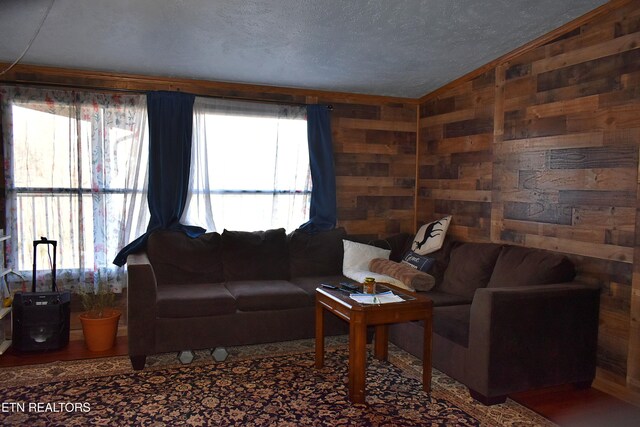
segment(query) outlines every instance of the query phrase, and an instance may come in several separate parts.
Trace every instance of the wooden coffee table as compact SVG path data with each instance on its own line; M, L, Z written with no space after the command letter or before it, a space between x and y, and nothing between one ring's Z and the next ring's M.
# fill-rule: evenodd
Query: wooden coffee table
M378 360L386 360L388 355L388 325L394 323L423 320L424 325L423 372L423 390L429 392L431 384L431 347L432 325L432 302L428 297L404 290L391 285L383 284L397 295L401 296L406 301L376 305L361 304L350 298L346 291L336 290L320 287L316 288L316 311L315 364L316 368L322 368L324 363L324 311L326 310L349 322L349 398L354 403L365 403L366 336L367 326L375 326L374 355Z

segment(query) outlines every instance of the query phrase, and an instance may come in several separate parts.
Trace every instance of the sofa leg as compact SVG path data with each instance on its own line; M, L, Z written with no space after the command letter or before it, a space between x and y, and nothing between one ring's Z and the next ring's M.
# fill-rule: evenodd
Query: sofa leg
M506 395L495 396L489 397L482 394L469 388L469 393L472 398L477 401L487 406L504 403L507 397Z
M216 362L220 362L225 361L229 354L227 350L223 347L217 347L213 349L212 349L210 353L213 358Z
M195 357L195 353L191 350L183 350L178 353L177 357L180 362L184 365L192 363Z
M130 356L131 365L134 370L143 370L145 365L146 359L146 355L142 355L138 356Z

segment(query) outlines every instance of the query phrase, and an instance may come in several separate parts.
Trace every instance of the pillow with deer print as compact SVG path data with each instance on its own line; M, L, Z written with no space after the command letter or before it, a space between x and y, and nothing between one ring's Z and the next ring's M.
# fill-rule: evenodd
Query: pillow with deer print
M420 255L425 255L436 251L442 247L446 233L452 218L451 216L447 216L439 220L423 225L418 231L414 238L412 245L412 251Z

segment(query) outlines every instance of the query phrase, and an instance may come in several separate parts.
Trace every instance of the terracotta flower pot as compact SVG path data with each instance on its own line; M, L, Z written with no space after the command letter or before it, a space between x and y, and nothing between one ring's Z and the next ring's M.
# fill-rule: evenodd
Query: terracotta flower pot
M120 310L113 310L99 318L93 317L87 313L83 313L79 315L87 348L91 351L104 351L113 347L117 333L119 319L121 315Z

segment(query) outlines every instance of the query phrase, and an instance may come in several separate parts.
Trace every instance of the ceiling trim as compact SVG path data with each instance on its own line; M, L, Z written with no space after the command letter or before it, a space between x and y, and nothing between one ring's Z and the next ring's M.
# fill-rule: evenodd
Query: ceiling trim
M506 54L501 56L482 66L462 76L419 98L417 102L422 103L438 97L447 92L454 87L474 79L499 65L507 63L520 55L537 48L561 36L566 33L574 30L598 17L602 16L637 0L610 0L609 2L571 21L566 24L527 43Z
M0 82L16 84L28 84L80 88L85 89L142 92L158 90L185 92L197 95L241 99L258 99L300 103L335 102L371 104L392 103L417 104L418 99L319 90L214 81L169 77L129 74L51 67L23 64L18 64L5 74L0 76ZM10 64L0 62L0 69Z

